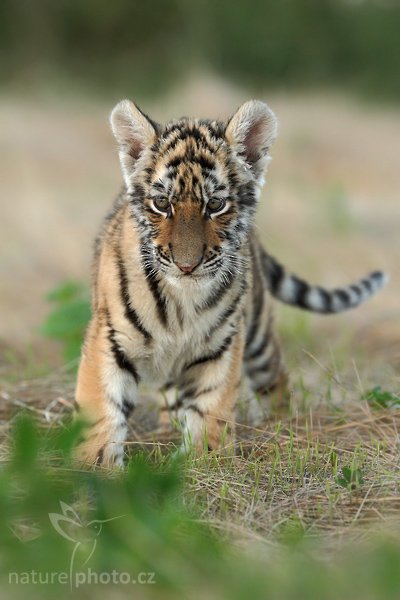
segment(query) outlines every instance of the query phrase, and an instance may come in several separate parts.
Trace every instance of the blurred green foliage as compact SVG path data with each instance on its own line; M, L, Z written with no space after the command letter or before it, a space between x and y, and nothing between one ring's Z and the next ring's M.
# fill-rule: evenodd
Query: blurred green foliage
M267 86L298 87L340 85L372 96L400 100L400 3L394 0L220 0L199 0L195 3L184 0L81 0L77 3L70 0L3 0L0 4L0 83L21 82L26 85L66 78L84 86L105 93L134 95L158 92L188 73L193 66L208 67L258 90Z
M91 311L90 307L89 292L85 286L79 283L71 281L67 281L62 283L48 295L49 302L53 305L53 309L49 313L41 329L43 335L61 342L63 350L63 355L66 362L73 361L79 357L85 331L90 318Z
M154 572L157 589L178 593L188 586L190 581L199 583L203 573L208 571L214 559L221 559L221 546L205 526L197 524L182 502L182 464L176 461L153 463L140 452L133 457L126 472L106 477L101 472L74 470L71 466L71 449L81 431L79 424L65 424L62 429L40 430L29 417L22 415L17 421L12 437L12 451L10 459L0 472L0 543L1 583L7 583L7 572L68 572L75 541L63 536L52 525L49 514L64 512L61 502L75 510L79 517L69 514L77 524L60 522L70 537L89 542L93 533L96 538L96 549L86 568L82 567L92 548L80 546L74 566L77 571L86 571L88 567L97 572L111 572L115 569L136 576L141 572ZM38 585L35 590L39 597L54 596L54 587ZM90 525L93 521L107 521L97 537Z
M271 546L250 541L246 553L233 547L229 540L220 538L201 519L201 505L188 510L186 482L193 457L179 458L139 452L133 455L126 470L112 474L100 471L76 469L71 462L71 449L82 431L79 423L65 423L62 427L44 428L25 415L16 419L11 437L10 458L0 464L0 595L9 598L55 598L72 597L68 580L60 584L17 584L16 577L33 571L45 581L48 573L72 573L73 597L84 598L118 597L161 598L214 598L234 600L277 598L284 600L315 598L319 600L379 598L383 600L397 598L400 585L400 544L395 536L375 540L373 547L359 545L343 550L334 562L318 560L318 542L308 537L297 514L277 535L282 544L271 551ZM154 573L154 584L141 585L93 584L76 588L77 576L90 570L94 573L128 573L134 579L140 573ZM68 537L54 527L54 517ZM71 567L71 556L78 541L78 547ZM9 572L15 574L10 586ZM354 480L349 473L349 485ZM103 523L100 530L96 524Z
M362 399L366 400L369 403L375 408L381 409L392 408L400 408L400 395L382 389L381 386L376 386L372 389L367 391L362 395Z

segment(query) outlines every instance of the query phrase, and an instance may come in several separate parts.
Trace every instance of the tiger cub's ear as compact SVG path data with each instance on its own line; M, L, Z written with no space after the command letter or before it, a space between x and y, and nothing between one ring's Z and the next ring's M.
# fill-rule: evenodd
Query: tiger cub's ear
M225 136L227 140L237 151L243 158L257 179L261 179L264 170L269 159L268 152L271 145L277 137L278 123L277 119L275 115L268 105L260 101L252 100L243 104L231 118L228 122L225 132Z
M135 163L145 148L151 145L156 139L159 126L148 117L132 102L128 100L122 100L114 108L110 116L111 127L119 147L119 156L123 174L127 186L129 187L129 179Z

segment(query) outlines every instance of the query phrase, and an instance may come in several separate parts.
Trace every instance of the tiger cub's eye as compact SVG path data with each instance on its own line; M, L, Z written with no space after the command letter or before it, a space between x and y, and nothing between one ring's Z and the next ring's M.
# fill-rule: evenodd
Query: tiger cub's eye
M211 212L216 212L221 210L225 207L226 203L226 201L222 199L213 198L211 199L210 199L207 205L208 210Z
M153 203L156 208L161 211L165 211L168 209L169 205L170 204L168 199L160 197L153 200Z

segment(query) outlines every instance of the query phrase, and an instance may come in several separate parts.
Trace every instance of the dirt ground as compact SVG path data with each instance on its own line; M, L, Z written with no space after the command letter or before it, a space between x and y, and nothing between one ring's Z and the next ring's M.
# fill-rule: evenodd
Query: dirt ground
M391 275L390 285L371 302L356 311L332 318L312 317L310 323L311 337L321 337L328 348L345 332L355 350L359 349L396 369L400 363L400 248L399 235L400 213L400 112L386 107L368 106L341 96L273 94L266 92L261 97L270 104L280 120L280 136L272 152L273 156L257 219L258 230L268 249L293 271L313 282L330 286L344 284L377 268L385 268ZM0 252L0 341L4 348L22 349L29 345L39 351L43 344L37 330L48 310L45 294L65 279L88 281L92 239L121 182L116 149L107 121L113 103L103 100L47 96L31 98L2 95L0 99L0 173L1 189ZM227 117L247 96L246 92L205 75L199 75L163 99L142 106L156 120L188 115ZM281 316L284 329L293 319L286 310ZM292 338L294 345L304 345L304 340ZM45 342L45 347L54 351L54 347Z

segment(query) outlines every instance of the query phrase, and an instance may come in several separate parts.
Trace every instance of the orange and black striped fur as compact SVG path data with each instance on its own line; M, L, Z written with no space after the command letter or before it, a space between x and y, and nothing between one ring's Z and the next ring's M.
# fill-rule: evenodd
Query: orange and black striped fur
M284 379L284 368L278 343L273 330L270 296L289 304L320 313L334 313L356 306L383 285L384 274L376 272L354 285L329 291L310 285L285 271L259 244L253 222L270 148L277 134L277 120L267 104L256 101L246 102L227 123L184 118L162 126L152 121L131 102L122 100L111 113L111 126L117 141L125 186L105 221L96 245L93 288L93 316L87 332L79 370L76 397L79 408L91 426L78 450L80 459L89 463L122 464L128 417L138 401L138 387L141 382L152 384L163 390L170 410L176 410L183 427L184 446L217 448L232 441L234 422L233 413L241 380L250 391L250 412L257 413L256 396L265 396Z

